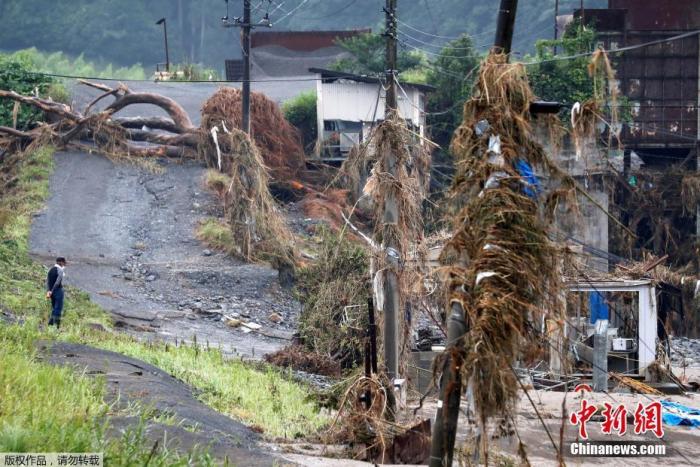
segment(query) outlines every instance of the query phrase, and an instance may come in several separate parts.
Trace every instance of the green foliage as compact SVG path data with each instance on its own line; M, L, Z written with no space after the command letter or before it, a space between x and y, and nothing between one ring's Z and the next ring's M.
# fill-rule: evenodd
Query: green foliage
M187 63L180 64L171 64L171 73L170 81L197 81L218 80L219 78L217 71L212 68L207 68L197 64Z
M589 57L586 56L567 60L557 60L533 65L528 67L528 73L531 84L536 95L543 100L561 102L569 105L575 102L583 102L593 96L593 82L588 73ZM570 25L561 39L555 40L541 40L536 43L536 54L533 61L549 60L555 57L554 51L568 56L583 53L592 52L596 46L596 34L594 30L586 27L582 27L580 23L576 22Z
M140 410L127 415L139 417L139 423L126 430L122 436L107 438L108 416L116 411L104 401L104 381L79 374L73 368L55 366L39 361L36 350L36 340L55 338L53 334L38 332L35 320L31 319L23 325L8 325L0 323L0 348L3 354L0 363L0 452L104 452L105 464L117 466L148 465L159 466L214 465L205 451L182 454L169 450L167 439L160 440L160 448L153 452L153 444L145 436L145 424L149 414Z
M196 234L199 239L211 248L233 254L236 252L236 243L230 228L225 222L215 218L208 218L203 220L197 228Z
M141 343L126 335L97 335L93 332L83 336L75 332L65 337L143 360L158 367L198 389L200 400L216 410L263 430L267 437L299 438L316 432L328 422L328 417L320 412L314 401L309 398L309 388L292 381L281 371L270 366L255 367L236 359L226 359L218 349L208 349L198 345L173 347L163 343Z
M317 138L317 123L316 92L312 90L313 91L303 92L293 99L284 103L282 109L286 119L300 131L302 135L304 146L306 148L315 143Z
M432 138L439 144L444 147L448 146L453 133L462 120L462 108L465 101L470 97L473 84L478 73L479 56L474 48L471 38L465 34L450 42L441 50L428 73L428 83L436 87L436 91L429 95L428 106L428 111L436 113L428 117L432 132Z
M303 308L299 321L299 332L306 347L310 350L333 357L345 367L352 366L360 361L363 350L364 334L367 324L366 302L371 293L369 282L369 259L366 251L355 243L343 238L325 228L319 233L322 240L317 260L299 272L297 284L297 292Z
M21 56L8 56L0 54L0 89L14 91L20 94L33 94L37 89L40 94L45 94L53 80L44 76L30 73L31 63ZM21 105L17 118L17 128L23 130L30 128L32 123L43 119L41 112L30 106ZM13 126L13 111L15 103L8 99L0 99L0 125L7 126Z
M382 76L386 73L385 58L385 38L379 34L367 33L354 37L337 41L339 45L353 55L348 58L341 59L330 65L330 69L350 73L374 76ZM421 52L413 50L409 51L400 50L397 57L397 68L403 72L410 73L420 72L427 63L426 55Z
M111 64L102 67L93 62L86 60L83 53L74 59L61 52L47 53L42 52L33 47L15 52L9 56L22 63L32 71L62 75L104 78L113 78L127 80L132 80L146 79L146 73L141 65L137 63L128 67L120 67L116 68Z

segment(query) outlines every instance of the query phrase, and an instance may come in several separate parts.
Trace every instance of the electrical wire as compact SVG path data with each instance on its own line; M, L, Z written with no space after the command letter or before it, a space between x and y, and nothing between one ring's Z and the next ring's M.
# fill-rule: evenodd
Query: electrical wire
M401 44L414 50L422 52L432 56L438 57L459 59L470 58L473 56L471 55L448 55L434 52L427 50L421 48L408 43L400 38L395 39Z
M418 29L402 21L396 17L394 15L394 18L397 22L398 23L418 33L423 34L427 36L438 38L451 40L458 39L461 37L459 36L446 36L434 34L429 33Z
M310 0L302 0L300 4L291 10L279 19L275 21L275 25L280 23L292 15L308 2Z
M345 4L346 5L342 7L331 13L325 15L313 17L307 17L304 19L309 20L315 20L324 19L335 16L351 7L352 6L358 1L356 0L350 0L349 2Z
M695 36L700 34L700 30L695 30L689 32L666 38L647 42L645 43L628 46L616 49L597 49L601 50L607 54L618 54L650 46L673 41ZM556 56L550 59L546 59L532 62L520 62L524 65L527 66L573 59L590 56L597 52L597 51L580 53L567 56Z
M410 39L421 44L432 47L437 48L441 50L447 48L455 50L473 50L475 46L465 47L452 46L449 43L440 45L424 41L414 37L404 31L398 28L397 31ZM471 37L470 35L466 37Z

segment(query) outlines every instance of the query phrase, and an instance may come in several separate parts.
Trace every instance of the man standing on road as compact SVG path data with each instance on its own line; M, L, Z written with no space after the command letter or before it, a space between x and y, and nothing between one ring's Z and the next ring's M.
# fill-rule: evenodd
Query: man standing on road
M49 321L49 326L54 325L58 328L60 328L60 321L63 309L64 295L63 285L64 271L66 261L64 257L58 257L56 260L56 264L48 271L46 284L47 286L47 290L46 297L51 299L51 303L52 309Z

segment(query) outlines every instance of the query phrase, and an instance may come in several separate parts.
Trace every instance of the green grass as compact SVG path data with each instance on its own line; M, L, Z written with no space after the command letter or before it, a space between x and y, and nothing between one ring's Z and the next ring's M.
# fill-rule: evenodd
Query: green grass
M236 359L226 359L218 349L207 349L195 344L190 346L176 346L159 343L140 343L125 335L80 334L79 328L74 328L75 332L66 333L61 337L118 352L151 363L201 391L199 397L201 401L215 409L247 424L262 430L267 437L296 438L316 432L327 423L328 417L320 413L316 403L309 398L310 389L290 380L278 369L264 365L256 367Z
M107 414L119 414L104 401L104 382L100 379L91 378L77 374L71 368L54 366L38 361L36 353L35 342L38 337L50 337L37 332L34 325L0 325L0 347L3 353L0 361L0 452L104 452L106 464L118 466L144 465L150 458L149 465L169 466L174 465L214 465L204 448L184 455L169 450L167 440L161 440L159 449L153 451L153 447L144 435L145 420L150 417L148 412L136 413L142 417L140 423L128 430L119 438L108 440L105 435L108 424Z
M229 226L223 221L213 218L207 218L202 221L197 228L196 235L200 240L211 248L232 254L236 254L236 242L234 242L233 235Z
M261 430L269 438L293 438L315 433L328 422L328 418L309 397L310 389L291 380L280 370L267 366L255 366L236 360L228 360L216 349L207 350L197 346L175 346L158 343L143 343L127 335L114 332L107 314L89 299L86 293L68 287L65 314L60 333L38 326L46 321L49 311L43 289L46 269L28 257L28 240L31 215L42 207L48 192L48 179L52 166L52 148L44 148L25 155L15 163L16 183L0 199L0 212L10 213L0 227L0 307L11 310L27 321L21 326L0 324L0 423L0 446L32 446L38 438L57 443L64 432L70 433L71 441L58 450L80 450L86 446L111 450L114 465L126 465L138 459L145 447L138 427L110 444L102 437L107 408L102 400L103 386L100 381L75 375L68 369L53 367L37 360L33 345L38 340L67 340L118 352L151 363L194 387L201 401L219 411ZM180 423L165 414L154 414L146 408L131 408L146 418L156 417L167 424ZM188 460L160 450L157 455L176 464ZM12 385L25 378L32 391L21 389L16 392ZM108 332L91 329L89 323L101 323ZM132 449L125 446L128 441L137 443ZM26 392L32 395L28 398L16 397ZM157 465L155 457L148 465Z

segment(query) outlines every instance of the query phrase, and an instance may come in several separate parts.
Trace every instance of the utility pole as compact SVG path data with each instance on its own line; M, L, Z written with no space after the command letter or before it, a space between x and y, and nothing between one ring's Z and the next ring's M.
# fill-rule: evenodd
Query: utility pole
M558 39L558 24L557 20L559 13L559 0L555 0L554 17L554 34L553 38L554 40ZM555 49L555 55L556 53L556 47Z
M465 318L465 311L460 302L455 300L450 303L447 318L447 339L445 351L446 356L440 379L438 399L435 422L433 429L431 442L430 467L452 467L453 453L456 435L462 386L460 373L463 362L464 348L464 337L468 330L469 324ZM501 0L493 52L510 54L517 7L517 0Z
M494 49L498 52L510 55L518 0L501 0L500 5L497 22L497 26L494 44Z
M272 27L267 14L261 22L255 25L251 21L251 0L243 0L243 19L234 16L233 21L229 21L228 12L228 0L226 0L227 13L222 19L223 27L241 27L241 40L243 60L242 104L242 119L241 130L250 135L250 45L251 47L250 34L251 30L258 26Z
M244 10L242 30L243 64L244 64L242 90L242 129L246 134L250 135L250 33L251 27L250 23L251 19L251 0L244 0Z
M391 191L385 199L383 216L384 248L386 263L383 285L384 305L384 354L388 377L392 383L393 391L393 379L399 377L399 335L401 298L399 288L398 274L399 262L399 247L395 244L386 243L386 239L391 237L385 233L395 229L399 216L397 201ZM396 59L397 55L396 32L396 6L397 0L386 0L385 14L386 18L386 75L387 87L385 103L385 121L394 117L397 109L396 86ZM392 144L389 154L382 155L387 161L386 168L392 177L396 177L398 172L396 154L397 150Z
M396 80L397 56L397 33L396 6L397 0L386 0L385 15L386 57L386 79L388 86L386 93L386 99L385 116L388 117L391 112L396 110L397 106Z

